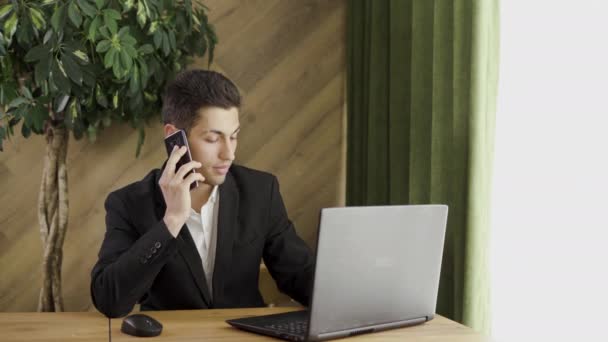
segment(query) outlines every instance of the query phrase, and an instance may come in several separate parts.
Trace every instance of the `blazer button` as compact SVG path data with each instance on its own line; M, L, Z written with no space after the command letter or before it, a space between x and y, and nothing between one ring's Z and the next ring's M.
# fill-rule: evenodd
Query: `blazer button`
M141 259L140 257L140 261L142 264L146 264L148 260L146 258L142 257Z
M150 251L151 251L152 254L155 254L157 251L157 249L153 247L152 247Z
M149 259L153 256L151 254L147 254L146 257L148 259Z
M157 250L158 249L163 245L159 242L156 242L154 246Z

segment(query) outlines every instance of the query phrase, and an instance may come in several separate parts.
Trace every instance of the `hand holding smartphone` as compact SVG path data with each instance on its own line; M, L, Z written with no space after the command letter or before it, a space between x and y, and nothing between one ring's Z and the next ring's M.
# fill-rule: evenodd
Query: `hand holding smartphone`
M174 146L181 147L186 145L187 151L178 161L175 168L176 172L180 169L181 166L193 160L192 159L185 131L183 130L178 130L165 138L165 144L168 156L170 156L173 150ZM190 191L198 186L198 181L194 181L194 182L190 184ZM194 172L195 173L197 171L191 170L186 174L184 178Z

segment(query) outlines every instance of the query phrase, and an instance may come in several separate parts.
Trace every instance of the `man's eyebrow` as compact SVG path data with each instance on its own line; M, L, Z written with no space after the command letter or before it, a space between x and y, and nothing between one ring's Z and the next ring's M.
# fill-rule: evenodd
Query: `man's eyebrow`
M212 129L210 130L204 131L203 134L210 133L214 133L220 135L225 135L224 132L217 130ZM240 125L234 132L229 135L233 135L239 132L240 130Z

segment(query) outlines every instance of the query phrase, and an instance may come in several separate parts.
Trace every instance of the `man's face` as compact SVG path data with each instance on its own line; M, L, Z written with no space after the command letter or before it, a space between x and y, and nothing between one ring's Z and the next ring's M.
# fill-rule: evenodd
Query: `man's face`
M198 110L199 118L195 125L191 128L188 134L188 142L193 160L200 162L203 166L195 170L205 177L205 183L213 186L222 184L225 180L228 169L234 160L237 143L237 135L240 129L239 116L238 110L235 106L227 110L219 107L207 107Z

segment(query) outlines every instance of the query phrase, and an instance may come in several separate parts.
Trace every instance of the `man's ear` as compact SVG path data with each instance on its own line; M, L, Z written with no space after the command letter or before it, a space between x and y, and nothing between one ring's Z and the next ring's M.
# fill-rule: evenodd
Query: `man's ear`
M179 130L172 124L165 124L164 127L164 136L166 137Z

